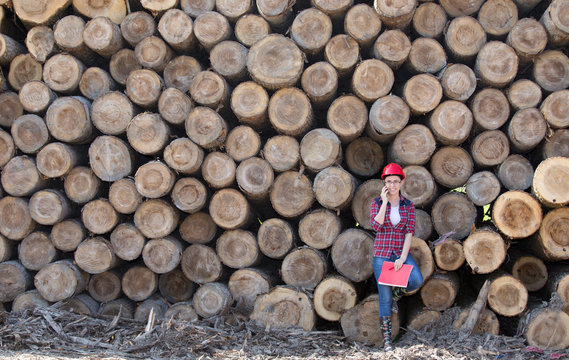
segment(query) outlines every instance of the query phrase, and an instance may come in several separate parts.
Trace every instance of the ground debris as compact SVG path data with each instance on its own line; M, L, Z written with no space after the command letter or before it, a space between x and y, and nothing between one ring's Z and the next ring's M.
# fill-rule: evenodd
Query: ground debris
M258 359L423 359L550 359L552 354L528 350L523 338L487 335L473 335L463 340L458 341L458 333L452 329L453 308L444 314L439 322L421 331L408 330L395 341L396 349L387 355L380 349L347 340L339 330L306 332L300 329L277 329L267 330L250 322L236 321L234 316L230 322L228 317L217 317L193 323L182 321L160 321L144 323L122 318L85 316L49 307L29 310L21 314L0 313L0 358L16 360L81 358L89 359Z

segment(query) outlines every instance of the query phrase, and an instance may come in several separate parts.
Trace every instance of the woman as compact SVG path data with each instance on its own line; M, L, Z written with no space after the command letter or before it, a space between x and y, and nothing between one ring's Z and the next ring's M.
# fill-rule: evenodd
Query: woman
M376 198L372 201L370 219L372 228L376 231L374 246L373 268L376 280L379 276L384 261L391 261L395 263L394 267L397 272L405 263L413 266L408 283L407 288L396 287L393 290L391 286L378 284L379 302L379 313L382 333L384 339L385 351L393 350L391 335L391 312L397 312L397 301L406 293L420 287L423 279L419 268L409 252L415 228L415 211L413 203L399 194L405 176L401 167L394 163L389 163L383 170L381 177L385 185L382 189L380 198Z

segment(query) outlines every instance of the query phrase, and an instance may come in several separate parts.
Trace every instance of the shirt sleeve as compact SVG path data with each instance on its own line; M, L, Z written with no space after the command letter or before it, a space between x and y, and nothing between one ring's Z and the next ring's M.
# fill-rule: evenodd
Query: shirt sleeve
M378 203L379 202L375 197L372 201L371 205L370 214L370 223L372 228L376 231L378 231L382 226L383 225L374 220L375 216L378 214L380 207Z
M415 215L415 209L413 204L411 203L409 207L408 213L409 219L407 225L407 233L410 233L414 235L415 231L415 222L416 224Z

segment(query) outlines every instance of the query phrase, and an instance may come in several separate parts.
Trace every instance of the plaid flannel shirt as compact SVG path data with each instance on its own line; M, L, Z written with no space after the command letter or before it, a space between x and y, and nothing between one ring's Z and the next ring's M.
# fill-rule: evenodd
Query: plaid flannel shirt
M400 195L399 211L401 219L399 223L395 226L391 223L390 214L392 205L388 202L384 221L383 225L373 220L379 211L382 201L380 198L374 198L371 205L370 220L372 228L376 231L376 235L374 243L374 257L384 257L389 258L393 251L397 257L401 255L406 234L410 233L414 234L415 228L415 211L413 203Z

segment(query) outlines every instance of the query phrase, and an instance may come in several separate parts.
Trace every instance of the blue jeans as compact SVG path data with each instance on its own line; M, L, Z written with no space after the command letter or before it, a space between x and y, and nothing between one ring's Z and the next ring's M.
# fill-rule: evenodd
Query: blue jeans
M393 252L389 258L379 257L373 257L373 268L375 276L375 280L378 288L379 300L379 316L391 316L392 294L392 287L387 285L377 284L377 278L379 277L382 267L384 261L394 261L399 258ZM422 285L423 279L422 275L418 266L410 254L408 254L405 264L409 264L413 266L409 279L406 291L412 291L419 288Z

